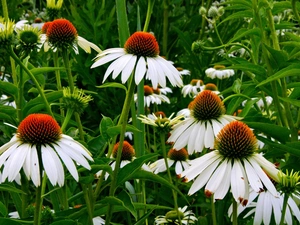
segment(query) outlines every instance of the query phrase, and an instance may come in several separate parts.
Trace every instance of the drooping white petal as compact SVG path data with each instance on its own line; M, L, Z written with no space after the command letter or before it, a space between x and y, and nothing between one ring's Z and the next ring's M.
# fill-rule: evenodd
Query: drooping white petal
M211 177L214 171L218 166L221 161L222 160L218 159L216 160L210 160L208 164L206 164L204 168L200 167L198 168L194 168L192 172L194 172L193 176L190 175L192 174L188 174L184 177L192 179L199 174L198 178L197 176L191 187L189 190L188 195L192 195L203 187ZM191 167L188 167L190 168L186 170L189 171ZM184 174L185 170L184 172L181 174ZM199 168L199 173L198 171Z
M228 159L227 162L226 171L224 173L224 177L222 178L222 182L223 182L219 187L215 193L214 196L215 199L223 199L228 192L229 186L230 188L230 184L231 178L230 180L231 174L232 166L230 161Z
M258 193L262 191L263 191L263 186L261 181L251 164L246 160L243 160L246 172L250 185L254 191Z
M263 210L265 206L264 205L264 198L265 192L261 192L259 197L257 201L257 203L255 213L254 220L253 224L256 225L261 225L261 224L263 220L263 215L264 217L263 212L265 210Z
M132 57L124 68L122 72L121 79L122 83L125 83L129 78L133 71L136 64L137 57L138 56L134 55Z
M277 182L279 182L278 174L279 170L278 169L277 170L275 165L266 159L260 154L255 154L251 157L254 158L257 163L262 167L271 178Z
M155 62L151 57L147 57L147 65L148 67L146 75L146 79L151 80L153 88L156 89L158 85L159 82L160 86L164 87L166 86L166 82L164 79L164 83L160 83L159 81L161 77L157 71L156 69Z
M55 149L58 154L64 163L70 173L77 182L79 178L78 176L78 173L75 165L71 157L64 152L61 148L60 146L55 146Z
M101 50L98 46L91 42L90 42L84 38L80 36L77 37L78 42L77 42L78 44L85 52L90 53L91 53L91 48L92 48L98 52L101 52Z
M30 175L31 179L36 187L40 186L41 181L40 176L40 168L38 156L37 150L35 145L33 145L30 152L31 152L30 161Z
M135 77L135 82L137 86L140 83L144 76L146 72L146 62L144 57L142 56L141 56L138 61L137 66L136 64Z
M272 212L272 207L269 206L272 206L271 197L274 197L270 195L271 194L265 193L264 198L264 204L263 213L264 217L263 215L263 221L265 225L270 224Z
M219 188L221 184L224 185L225 185L225 182L223 181L225 174L226 170L227 172L228 160L225 159L217 168L213 173L206 186L205 187L205 192L206 190L209 191L211 193L215 193ZM227 181L227 187L223 187L228 190L229 188L229 184ZM219 195L218 198L220 198L223 196Z
M121 72L125 67L132 57L134 55L128 54L125 55L116 60L111 64L107 70L111 68L112 71L113 69L113 73L112 78L115 79Z
M183 165L182 167L181 161L177 161L175 165L175 172L177 175L182 173L183 169Z
M214 139L215 139L211 123L208 121L204 124L206 124L206 128L204 140L204 146L207 148L213 149L214 147Z
M188 127L192 125L195 121L193 118L188 118L183 121L173 126L173 128L171 132L170 132L171 134L167 141L170 142L175 142L178 138Z

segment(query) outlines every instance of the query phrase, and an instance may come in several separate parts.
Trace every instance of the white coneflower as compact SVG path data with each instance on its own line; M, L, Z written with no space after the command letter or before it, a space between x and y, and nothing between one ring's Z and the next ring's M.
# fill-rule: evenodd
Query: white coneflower
M116 79L120 73L121 75L121 80L123 84L128 80L132 72L134 72L134 79L136 84L139 84L144 77L152 82L153 89L156 89L159 85L164 88L166 85L166 76L173 86L182 86L181 74L179 72L170 62L159 56L159 46L153 34L146 32L135 32L126 42L123 48L113 48L105 50L97 55L96 61L91 68L97 67L107 63L113 61L106 71L104 76L103 83L112 72L112 79Z
M209 68L205 70L206 75L212 79L218 78L219 79L223 79L228 78L234 75L234 70L230 69L225 69L226 67L222 65L216 65L212 68Z
M64 164L70 173L77 182L79 179L76 164L77 163L88 169L91 169L87 159L93 161L90 152L81 144L73 139L72 137L62 134L60 127L56 121L49 115L45 114L31 114L22 121L19 126L17 132L9 142L0 147L0 169L3 165L2 182L8 179L8 181L12 181L18 176L20 171L22 168L27 178L32 180L35 186L39 186L41 183L40 176L41 178L41 170L46 173L52 185L64 186L65 176L63 165Z

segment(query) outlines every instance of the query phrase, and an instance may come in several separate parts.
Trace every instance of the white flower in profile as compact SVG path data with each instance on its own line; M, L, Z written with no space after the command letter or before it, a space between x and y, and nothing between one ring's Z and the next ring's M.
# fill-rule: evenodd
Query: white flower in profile
M73 24L69 20L63 19L56 19L51 22L47 22L43 25L42 29L42 33L40 36L41 41L44 46L44 50L47 51L51 48L54 52L58 49L65 49L72 48L76 54L79 54L78 45L87 53L91 53L91 48L98 52L101 52L101 50L98 46L93 43L88 41L82 37L78 35L77 31Z
M170 168L173 166L175 166L175 173L178 175L182 173L183 171L189 167L189 163L188 154L187 150L183 148L183 149L178 150L172 149L170 149L168 153L167 158L168 167ZM156 161L149 165L150 169L156 174L158 173L165 172L167 169L167 167L164 159L163 158Z
M104 82L112 72L112 78L115 79L121 74L121 80L124 84L129 78L134 71L134 79L137 86L144 77L152 82L153 89L156 89L159 85L164 88L166 85L166 76L172 85L173 86L182 86L181 74L179 72L172 64L172 63L159 56L159 46L153 34L146 32L135 32L126 42L123 48L113 48L105 50L97 55L96 60L90 68L94 68L113 61L105 72L103 82Z
M212 79L218 78L219 79L223 79L228 78L234 75L234 70L230 69L225 69L225 66L221 65L216 65L212 68L209 68L205 70L206 76Z
M240 118L228 115L225 115L225 107L219 96L213 92L208 90L206 90L199 93L193 101L189 104L188 108L190 111L190 116L185 118L185 120L173 126L170 137L168 138L168 142L173 142L174 144L173 148L178 149L184 148L186 145L189 154L193 154L195 152L201 152L205 148L213 148L214 144L215 138L219 132L225 125L234 120L238 119Z
M170 100L169 99L166 95L162 93L160 88L154 89L148 85L144 85L144 106L148 107L152 104L160 105L161 104L164 102L170 104ZM134 95L134 101L137 102L138 97L137 93L135 94ZM164 89L163 88L164 93L166 93L170 90Z
M155 223L156 225L163 224L172 224L176 225L183 224L189 225L187 224L195 224L195 223L198 219L196 218L194 213L190 210L187 210L187 206L183 206L185 207L178 207L178 213L177 210L173 210L166 213L166 215L162 216L157 216L155 219ZM180 222L178 218L178 216L180 218Z
M204 84L202 80L198 79L191 79L193 80L189 83L191 84L184 85L181 92L182 92L184 98L185 97L188 95L188 96L193 98L194 97L200 92L203 90L204 90Z
M105 220L99 216L98 216L96 217L95 217L92 219L93 223L93 225L104 225L105 224Z
M202 156L191 161L191 166L180 175L184 180L186 182L193 180L193 183L190 188L188 194L191 195L197 192L205 186L204 191L205 195L209 197L213 195L214 199L223 199L228 192L230 190L236 202L238 202L243 205L247 205L249 198L249 188L251 187L255 192L259 193L266 189L275 196L277 196L277 190L269 177L276 181L279 180L277 175L279 171L276 169L275 165L270 162L257 152L257 140L251 129L245 124L239 121L233 121L225 126L219 133L216 139L215 146L215 150L205 154Z
M276 197L271 192L267 190L260 193L256 192L252 190L250 192L249 200L246 206L239 204L237 211L239 215L246 210L250 209L243 218L246 218L254 215L254 219L253 224L258 225L262 224L267 225L274 224L273 222L271 223L273 217L276 225L279 225L282 213L284 197L283 197L282 193L278 192ZM300 211L298 206L294 199L300 200L300 196L294 195L289 197L287 203L287 207L284 222L284 224L293 225L293 216L300 224ZM231 217L233 209L232 204L228 211L228 216Z
M87 160L93 161L90 152L81 144L73 139L72 137L62 134L60 127L56 121L49 115L45 114L31 114L24 119L19 125L16 133L9 142L0 147L0 168L3 167L2 174L2 182L8 179L9 182L15 180L22 168L27 178L32 180L35 186L39 186L41 183L41 177L40 170L42 169L54 187L57 183L60 187L64 185L65 177L63 163L75 180L79 181L78 173L76 167L76 162L87 169L91 169L91 168Z

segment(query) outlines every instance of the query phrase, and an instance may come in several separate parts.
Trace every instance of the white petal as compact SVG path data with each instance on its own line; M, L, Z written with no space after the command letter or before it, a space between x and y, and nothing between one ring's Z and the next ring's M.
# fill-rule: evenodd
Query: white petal
M264 214L263 221L265 225L270 224L272 212L272 208L271 205L272 207L271 197L274 197L269 194L267 192L264 196L264 201L263 216Z
M41 181L40 176L41 178L40 172L40 168L38 156L36 146L32 146L30 159L30 175L31 179L36 187L40 186Z
M75 165L71 157L64 152L60 147L61 146L55 146L55 149L58 154L62 160L69 171L70 173L77 182L79 178L78 176L78 173Z
M135 77L135 82L137 86L143 78L146 72L146 62L143 56L141 56L138 61L137 66L136 64Z
M254 191L258 193L264 190L263 187L262 183L251 164L246 160L242 161L244 162L246 172L250 185Z
M258 198L256 207L254 219L254 223L252 224L257 225L261 225L261 224L263 220L263 215L264 217L263 212L265 210L263 210L265 206L264 205L264 198L265 192L261 192L263 193L260 193Z
M79 42L77 42L80 47L88 53L91 53L91 47L98 52L101 52L101 49L97 46L91 42L90 42L82 37L80 36L77 37L78 41Z
M133 55L132 57L124 68L122 72L121 79L122 83L125 83L128 79L132 73L136 64L137 56Z
M182 161L177 161L175 165L175 171L177 175L182 173L183 169L181 162Z
M215 139L211 123L208 121L204 124L206 124L206 130L204 136L205 136L204 139L204 146L207 148L213 149L214 147L214 139Z
M92 64L91 68L94 68L100 66L116 59L126 54L124 53L126 52L118 52L116 53L112 53L104 56L99 59L94 63Z
M230 186L230 180L232 167L231 165L231 161L230 163L228 159L227 163L226 170L224 174L224 177L222 178L223 182L219 187L217 191L215 192L214 197L216 199L223 199L228 192L228 190Z
M158 72L157 72L155 64L155 60L149 57L147 57L147 61L148 69L146 75L146 79L151 80L153 88L156 89L158 85L158 83L163 87L167 86L166 85L166 83L165 79L162 79ZM159 81L160 79L165 82L160 83Z
M113 71L113 73L112 78L115 79L121 72L125 67L132 57L134 55L128 54L126 55L125 55L116 60L112 63L108 69L111 67Z
M242 166L239 160L238 159L234 159L231 176L231 186L232 194L236 202L241 202L244 200L245 190L245 185L249 185L247 184L249 183L245 184L245 178L242 171Z

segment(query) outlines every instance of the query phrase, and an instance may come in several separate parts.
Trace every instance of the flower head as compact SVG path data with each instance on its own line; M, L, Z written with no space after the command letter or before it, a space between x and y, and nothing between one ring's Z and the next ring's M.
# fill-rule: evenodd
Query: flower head
M270 191L273 195L277 196L277 191L269 177L278 180L277 175L278 171L275 166L261 155L255 151L257 147L256 139L249 127L240 121L233 121L226 125L220 132L217 138L215 145L217 149L198 158L190 162L191 166L186 170L182 172L181 177L184 177L185 182L195 179L189 191L189 195L193 194L200 189L205 186L205 195L209 197L213 195L215 199L223 199L230 188L235 200L243 205L247 205L249 198L249 185L257 193L264 191L265 188Z
M81 114L88 105L89 102L93 100L91 96L90 95L86 95L83 90L81 90L75 87L72 93L69 87L65 88L63 88L63 97L64 107L67 109L73 109L75 113L76 112L80 114Z
M168 212L167 212L165 216L157 216L155 219L155 224L173 224L177 225L182 224L194 224L197 220L197 219L194 214L191 210L187 210L187 206L183 206L185 207L179 207L178 210L172 210ZM179 217L181 222L180 224L179 219Z
M153 88L155 89L159 86L166 87L166 76L173 86L182 86L181 76L177 69L170 62L159 56L159 46L153 34L145 32L135 32L126 42L123 48L114 48L105 50L96 56L96 61L91 68L94 68L102 65L108 62L115 60L108 68L104 76L103 83L112 72L112 78L115 79L121 72L121 80L123 84L128 80L132 72L134 72L135 83L139 84L144 77L149 80L151 80Z
M77 45L79 45L82 49L88 53L90 53L92 48L98 52L102 52L99 47L83 38L79 36L76 29L72 23L68 20L64 19L57 19L53 21L45 23L42 28L42 32L41 39L44 44L45 51L48 51L50 47L54 50L58 49L62 50L72 48L77 55L79 53Z
M46 7L47 13L51 21L59 17L59 15L63 2L63 0L58 0L56 3L56 0L47 0L47 9Z
M183 117L183 115L181 115L177 116L172 119L174 113L170 115L172 116L166 117L164 113L156 113L158 114L153 113L147 116L143 115L140 115L139 119L143 122L142 123L150 125L155 127L161 131L162 132L168 133L172 126L180 122Z
M295 194L300 195L300 179L299 170L298 172L294 172L293 170L289 173L287 170L285 175L281 170L278 174L279 181L278 184L278 189L282 191L284 193L290 195L294 193Z
M175 168L175 172L177 175L181 174L183 170L188 168L189 167L189 163L188 154L187 150L183 148L183 149L178 150L172 149L169 150L167 157L168 167L171 168L174 164ZM150 164L149 168L156 174L161 172L165 172L167 169L164 159L160 159Z
M228 78L234 75L234 70L230 69L225 69L225 66L221 65L216 65L212 68L205 69L207 70L205 72L208 78L209 76L212 79L218 78L219 79L223 79Z
M151 104L158 104L156 105L162 104L162 102L170 103L170 101L168 97L166 96L166 92L162 93L160 90L160 88L154 89L148 85L144 85L144 106L149 107L150 107ZM134 101L137 102L138 98L137 92L134 96Z
M195 97L198 93L202 91L204 87L204 84L202 80L198 79L192 79L192 82L191 80L190 84L183 86L182 91L183 96L186 97L188 94L191 97Z
M11 45L13 41L14 29L14 22L13 22L10 20L6 21L0 21L0 46L3 48Z
M89 169L91 168L87 160L93 160L88 150L82 145L66 135L62 134L60 127L56 121L50 116L46 114L31 114L24 119L20 124L17 130L17 134L11 139L11 141L0 147L0 167L3 167L2 182L8 178L8 181L13 181L19 173L22 167L27 178L32 180L35 186L40 186L40 168L46 173L52 185L56 185L63 186L65 178L64 175L63 162L68 170L77 182L79 178L75 163L81 164L85 168Z
M187 144L187 148L190 155L195 152L201 152L205 146L205 148L214 148L214 140L216 136L223 127L230 122L239 118L233 116L225 115L225 107L223 103L218 95L211 91L206 90L199 93L194 100L190 103L188 108L190 112L190 116L180 123L174 126L170 136L167 142L174 142L174 148L179 149L184 148Z
M35 28L29 25L24 25L21 29L17 29L17 37L19 41L19 45L18 48L19 48L27 53L29 53L33 50L37 50L39 48L40 42L40 33L38 28L37 27Z

